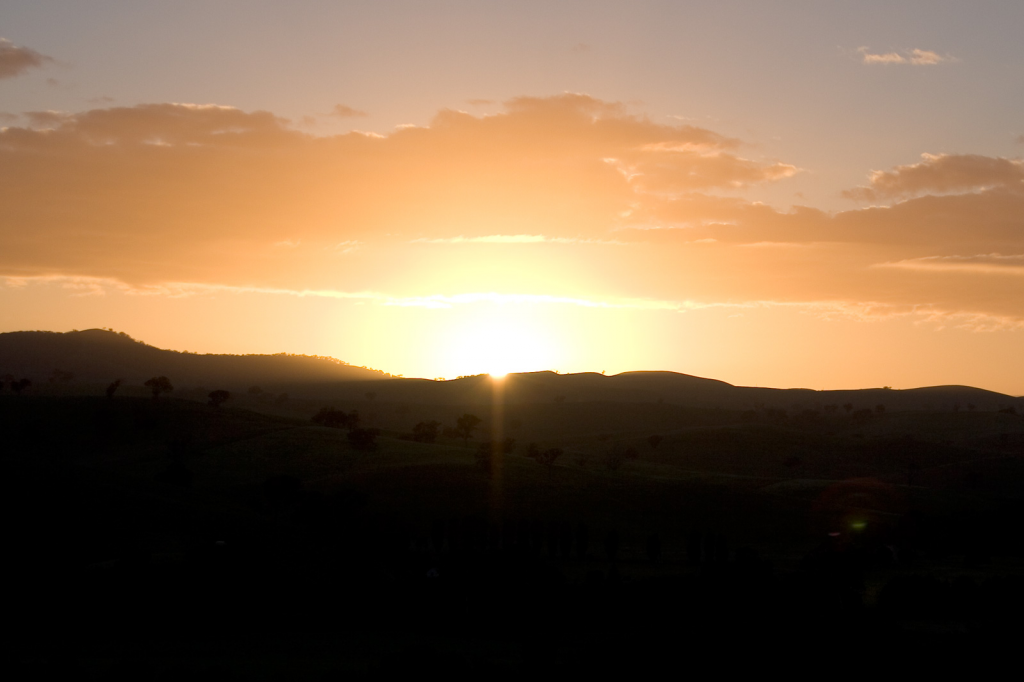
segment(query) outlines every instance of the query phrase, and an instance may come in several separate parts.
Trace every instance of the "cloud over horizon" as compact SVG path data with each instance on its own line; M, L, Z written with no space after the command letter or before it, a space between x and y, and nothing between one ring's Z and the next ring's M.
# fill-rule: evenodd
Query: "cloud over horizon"
M924 154L920 162L871 173L868 186L846 191L851 199L892 200L892 204L833 213L801 205L786 211L744 197L747 187L783 181L801 171L794 163L747 157L745 142L696 125L664 125L626 112L624 105L570 92L552 97L516 97L491 116L442 109L426 127L405 127L382 136L356 132L320 137L300 132L276 114L216 105L161 103L78 112L37 111L24 114L29 125L0 131L0 199L5 207L0 234L0 275L17 278L58 276L111 279L133 287L158 287L167 282L268 291L357 291L367 287L401 300L485 290L514 295L612 299L690 301L695 305L743 305L757 301L848 309L928 309L934 314L1024 319L1024 300L993 291L990 270L1017 266L1007 261L964 261L962 254L1024 254L1024 174L1020 160L966 154ZM949 281L952 272L978 280Z

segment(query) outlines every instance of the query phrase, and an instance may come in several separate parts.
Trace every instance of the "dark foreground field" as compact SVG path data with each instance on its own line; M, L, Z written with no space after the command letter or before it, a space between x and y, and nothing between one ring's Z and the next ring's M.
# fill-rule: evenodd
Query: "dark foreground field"
M922 666L968 655L990 660L1015 640L1024 596L1024 418L1010 411L781 413L777 410L696 409L667 404L578 402L424 406L373 401L334 406L361 412L361 427L380 430L373 444L351 439L347 429L314 425L312 405L290 404L288 417L167 398L0 396L4 485L4 546L8 575L6 620L15 625L7 661L24 675L72 674L83 679L169 679L210 673L228 679L332 679L394 675L641 672L670 666L678 674L774 667L773 660L806 661L827 654L847 666L900 654ZM483 419L470 438L440 436L434 444L410 440L415 423L435 420L448 427L467 412ZM550 465L529 455L528 444L562 452ZM514 439L507 453L480 448L491 437Z

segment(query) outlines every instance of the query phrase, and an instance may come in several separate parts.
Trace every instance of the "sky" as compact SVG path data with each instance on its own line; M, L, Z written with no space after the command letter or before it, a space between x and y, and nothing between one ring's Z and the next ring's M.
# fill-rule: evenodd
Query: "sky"
M1024 4L1017 2L429 2L158 2L9 0L0 9L0 330L113 328L160 347L199 352L318 354L406 376L436 378L488 372L672 370L747 385L824 389L964 384L1024 395L1024 60Z

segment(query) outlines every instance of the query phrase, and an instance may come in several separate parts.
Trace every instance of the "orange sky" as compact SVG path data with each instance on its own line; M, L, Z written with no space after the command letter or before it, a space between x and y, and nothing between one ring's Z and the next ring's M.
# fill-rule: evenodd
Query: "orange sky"
M328 79L331 69L304 53L280 55L308 80L310 114L297 117L295 100L259 90L255 57L231 61L236 85L185 60L176 72L162 72L166 90L131 65L131 49L144 65L151 49L122 37L107 47L126 58L116 79L91 45L55 40L68 30L40 13L7 10L0 61L0 203L0 330L112 327L158 346L205 352L294 352L322 354L408 376L447 377L484 371L669 369L744 384L827 388L961 383L1024 394L1024 371L1018 359L1024 319L1024 187L1018 102L996 79L965 114L963 83L983 93L976 65L1019 62L1006 43L958 34L937 20L928 35L901 14L890 17L886 39L904 22L905 43L881 43L868 22L839 48L806 38L815 60L832 60L834 83L820 88L820 63L787 72L789 53L764 53L761 36L746 47L748 60L776 60L775 92L760 109L729 100L745 83L721 64L677 66L694 85L690 117L666 111L669 66L635 70L640 86L627 85L628 59L620 79L589 81L584 68L554 84L538 64L552 39L519 15L515 24L535 38L522 44L523 74L511 85L488 84L469 60L422 94L376 61L379 82L340 87ZM567 30L552 65L603 50ZM865 126L828 103L863 90ZM634 60L669 47L653 29L647 44L639 31L629 49ZM423 50L422 62L439 67L448 60L441 34ZM453 44L466 54L496 57L469 32ZM370 110L374 100L391 116L406 109L416 124L395 126ZM244 44L246 25L222 37L222 49ZM301 24L291 41L320 40L311 24ZM711 34L725 35L724 17L705 17ZM334 72L343 82L355 68L340 60ZM607 28L591 16L589 39ZM716 92L700 69L720 75ZM793 115L785 125L777 108L784 104ZM215 38L194 28L199 46Z

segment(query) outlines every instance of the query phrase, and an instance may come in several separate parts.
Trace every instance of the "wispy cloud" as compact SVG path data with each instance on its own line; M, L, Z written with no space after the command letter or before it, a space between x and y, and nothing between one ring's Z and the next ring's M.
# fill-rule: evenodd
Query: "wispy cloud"
M542 235L517 234L515 235L489 235L473 237L459 236L443 238L418 238L410 241L410 243L441 244L537 244L541 243L562 244L589 244L622 245L627 243L616 240L560 237L550 237Z
M68 121L74 116L66 112L55 110L45 110L41 111L30 111L23 113L28 121L30 126L34 128L45 129L51 129Z
M888 268L937 273L959 273L1024 277L1024 255L1003 255L994 253L969 256L932 256L875 264L876 268Z
M710 300L639 298L614 298L602 299L552 295L481 292L403 296L374 291L351 291L317 288L292 289L288 288L181 282L135 285L111 278L65 275L42 275L38 276L0 276L0 284L13 289L35 286L57 286L79 296L101 296L113 293L130 296L152 296L176 299L212 295L255 295L329 299L382 306L441 310L476 305L522 305L567 306L592 309L662 312L683 314L717 310L738 312L754 310L789 310L827 321L847 320L866 323L900 319L916 324L926 324L936 329L955 328L972 332L988 332L1024 329L1024 315L1002 314L979 310L961 309L932 304L925 305L866 300L784 300L764 299ZM1024 256L993 256L999 258L1024 260ZM907 267L899 264L881 264L877 267Z
M332 248L336 252L344 255L357 251L364 242L357 240L345 240L335 244Z
M367 112L353 108L353 107L343 104L336 104L331 111L329 115L336 117L343 118L364 117L369 116Z
M862 63L870 65L879 65L902 64L921 66L937 65L944 62L957 61L953 57L941 55L933 51L916 48L899 52L893 51L882 53L870 53L868 46L859 47L857 51L861 56Z
M514 294L491 292L472 292L457 294L436 294L417 296L402 296L373 291L346 291L331 289L302 289L181 282L135 285L111 278L65 275L0 276L0 280L9 288L23 288L33 285L55 285L66 289L97 294L115 292L135 296L157 296L177 298L223 293L244 295L249 294L331 299L370 302L386 306L438 309L482 303L499 304L524 304L565 305L588 308L680 311L702 307L700 303L647 299L614 299L606 300L538 294Z
M33 68L39 68L54 61L52 58L29 48L14 45L11 41L5 38L0 38L0 79L12 78L23 74Z

